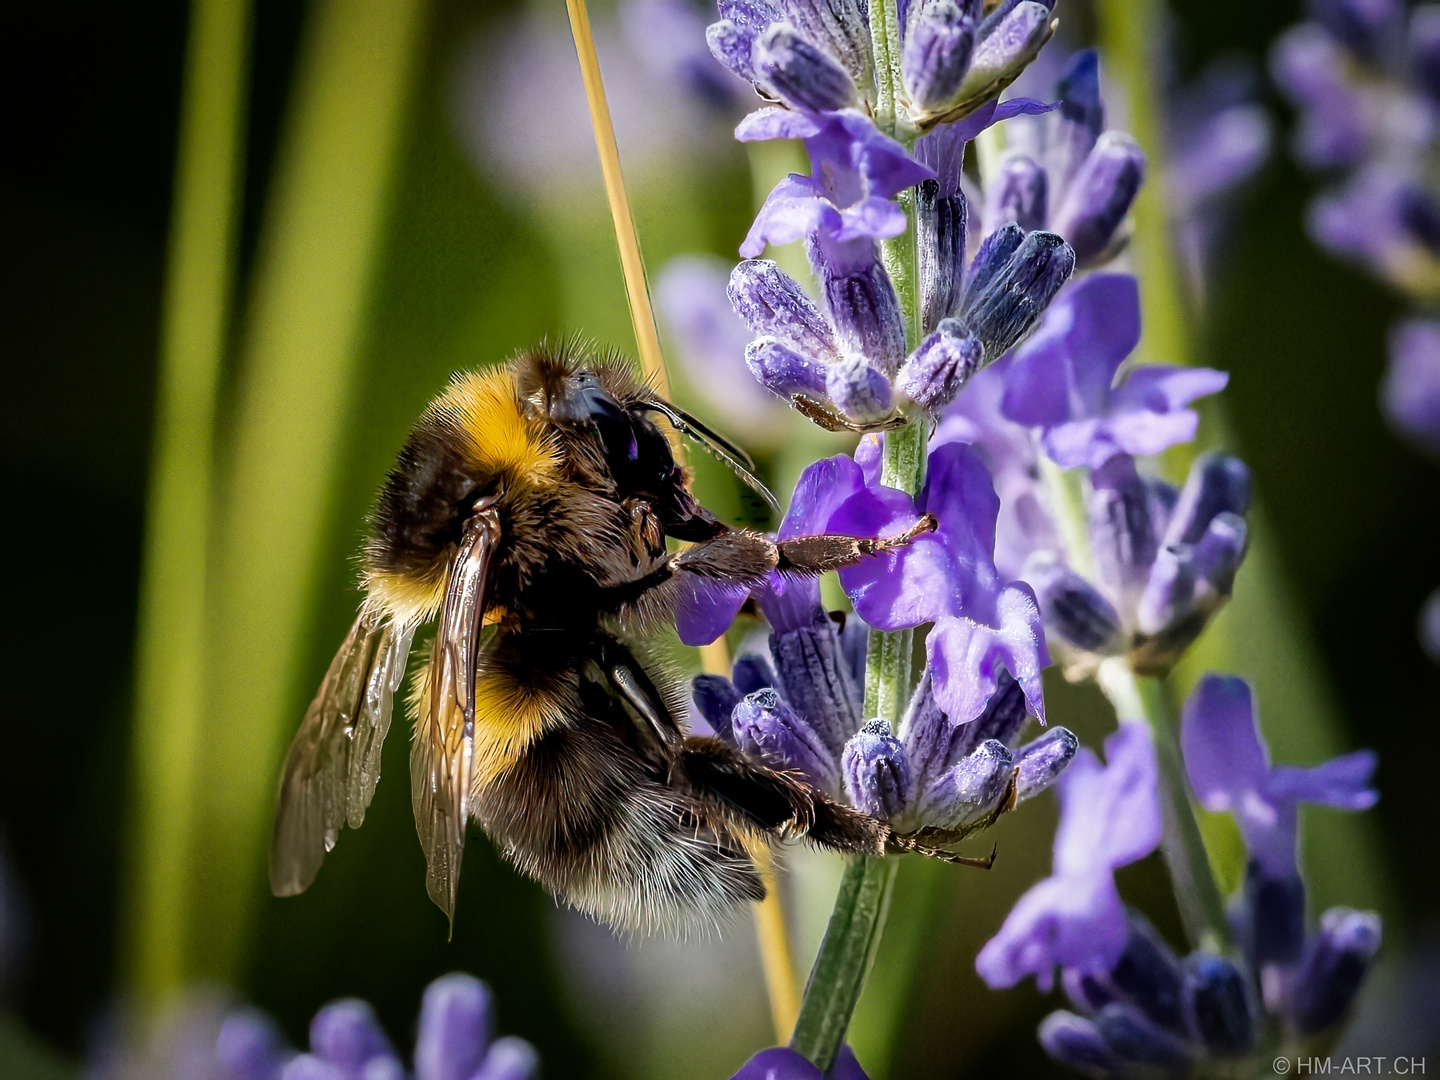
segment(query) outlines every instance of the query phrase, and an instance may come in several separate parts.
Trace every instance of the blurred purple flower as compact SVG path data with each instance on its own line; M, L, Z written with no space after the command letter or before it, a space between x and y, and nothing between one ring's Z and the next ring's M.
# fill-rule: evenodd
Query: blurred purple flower
M1187 407L1194 399L1221 391L1229 376L1210 369L1148 364L1129 368L1117 384L1115 374L1140 339L1140 307L1137 281L1129 275L1100 273L1079 280L1050 307L1035 334L1018 349L1008 369L1002 411L1013 422L1042 429L1041 445L1059 466L1098 468L1116 454L1150 455L1194 439L1199 416Z
M1427 319L1413 319L1401 324L1391 333L1389 345L1389 363L1380 391L1381 409L1393 429L1414 446L1434 458L1440 459L1440 322Z
M1047 227L1065 239L1073 249L1077 265L1083 269L1103 264L1120 252L1126 238L1122 227L1145 176L1145 157L1137 142L1125 132L1105 130L1100 88L1098 55L1093 49L1074 53L1062 71L1054 91L1060 100L1060 109L1047 115L1025 115L1007 128L1010 146L992 177L988 177L977 224L982 238L1012 222L1027 230Z
M1113 879L1114 870L1144 857L1158 846L1161 834L1155 755L1147 728L1129 723L1106 740L1107 763L1103 765L1092 751L1082 748L1059 783L1061 817L1054 842L1054 873L1022 896L995 937L984 946L976 958L976 970L992 988L1010 987L1031 975L1045 991L1053 985L1055 967L1063 967L1085 974L1109 971L1122 956L1128 936L1127 916Z
M407 1073L369 1005L356 999L342 999L320 1009L310 1025L310 1052L297 1054L285 1047L272 1021L254 1009L233 1012L221 1029L214 1051L229 1080L408 1080L526 1080L538 1076L539 1058L528 1042L512 1037L494 1039L491 993L483 981L455 972L430 983L423 997L414 1052L414 1073Z
M816 1066L797 1052L787 1047L775 1047L755 1053L730 1080L826 1080L824 1076ZM867 1074L863 1071L850 1047L844 1044L829 1076L830 1080L868 1080Z

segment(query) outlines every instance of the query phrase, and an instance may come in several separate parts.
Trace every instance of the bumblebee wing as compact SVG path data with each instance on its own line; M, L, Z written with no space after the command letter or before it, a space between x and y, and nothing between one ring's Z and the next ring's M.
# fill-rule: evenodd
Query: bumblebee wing
M476 688L480 631L495 548L500 538L499 518L492 506L485 505L469 520L453 567L428 670L427 691L418 720L411 752L412 803L418 836L427 860L427 889L431 898L452 920L471 798Z
M359 827L379 777L380 752L390 721L393 692L403 677L412 631L399 629L364 610L357 617L330 666L290 748L284 765L272 831L269 866L272 891L279 896L297 895L310 885L343 824Z

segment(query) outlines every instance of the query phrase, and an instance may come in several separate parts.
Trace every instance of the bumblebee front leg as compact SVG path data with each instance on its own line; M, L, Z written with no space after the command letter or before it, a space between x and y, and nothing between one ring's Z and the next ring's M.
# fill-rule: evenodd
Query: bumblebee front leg
M771 569L787 575L813 576L854 566L866 557L894 551L907 546L917 537L934 530L938 524L932 515L926 514L908 529L892 537L867 538L838 534L818 534L774 541L758 533L740 530L730 531L678 553L671 559L674 569L720 580L749 584L759 583Z

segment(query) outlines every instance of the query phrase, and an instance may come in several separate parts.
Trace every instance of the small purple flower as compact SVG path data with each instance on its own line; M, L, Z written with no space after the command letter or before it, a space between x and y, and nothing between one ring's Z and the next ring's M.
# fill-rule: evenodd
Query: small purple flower
M750 1058L729 1080L825 1080L825 1075L812 1063L797 1052L787 1047L775 1047L761 1051ZM867 1074L863 1071L850 1047L843 1045L833 1068L828 1075L831 1080L868 1080Z
M216 1047L217 1060L232 1080L410 1080L368 1003L345 998L323 1007L310 1024L310 1052L297 1055L285 1048L272 1020L253 1009L233 1012L221 1028ZM483 981L456 972L436 980L427 987L422 1002L414 1053L414 1080L529 1080L539 1074L539 1058L528 1042L512 1037L494 1039L492 995Z
M1033 975L1043 990L1052 987L1056 966L1087 974L1107 972L1116 965L1125 949L1130 930L1125 909L1113 882L1114 870L1145 856L1158 846L1161 833L1155 757L1147 728L1127 724L1106 740L1106 765L1087 749L1081 749L1058 785L1062 813L1054 844L1054 873L1022 896L995 937L986 944L976 958L976 970L992 988L1010 987Z
M1187 406L1195 399L1223 390L1229 376L1209 369L1161 365L1132 366L1117 385L1114 375L1140 339L1140 308L1137 281L1128 275L1099 273L1077 282L1049 308L1037 332L1018 350L1008 370L1002 410L1011 421L1042 429L1041 445L1059 466L1098 468L1116 454L1150 455L1194 439L1199 416Z
M1427 319L1414 319L1401 324L1391 333L1389 345L1389 364L1380 392L1381 409L1393 429L1415 447L1440 460L1440 322Z
M1181 731L1182 745L1192 785L1200 802L1210 811L1228 811L1235 814L1251 856L1266 877L1280 879L1296 874L1297 814L1299 802L1310 802L1352 810L1368 809L1379 797L1369 783L1377 762L1372 751L1356 751L1310 769L1272 765L1260 736L1252 692L1246 681L1232 676L1206 675L1186 702Z

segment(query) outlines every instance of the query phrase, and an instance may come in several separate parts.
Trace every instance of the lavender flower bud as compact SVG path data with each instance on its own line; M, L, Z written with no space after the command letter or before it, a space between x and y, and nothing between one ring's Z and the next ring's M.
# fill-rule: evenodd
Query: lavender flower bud
M1063 203L1056 213L1052 227L1069 241L1081 266L1090 265L1108 253L1116 231L1126 216L1144 178L1145 156L1138 143L1128 133L1108 131L1101 136L1070 184Z
M928 180L919 185L916 206L917 275L919 283L923 333L932 333L942 320L955 314L959 309L963 283L963 260L966 243L967 208L964 195L940 196L938 181Z
M493 1012L490 991L486 984L471 976L455 973L436 980L427 987L422 1002L416 1042L414 1063L417 1080L470 1080L492 1038Z
M914 105L923 111L940 111L955 99L968 69L975 41L978 5L967 5L968 10L949 0L923 0L910 14L903 47L902 76L905 90Z
M1238 1057L1249 1051L1254 1042L1255 1030L1243 977L1233 964L1218 956L1196 953L1185 959L1185 993L1189 1012L1195 1030L1212 1056L1219 1057Z
M1411 67L1417 82L1432 99L1440 101L1440 10L1433 5L1427 4L1414 7L1411 12L1408 39Z
M1195 566L1197 577L1206 584L1216 597L1227 597L1231 594L1235 575L1246 554L1248 529L1244 518L1224 511L1213 519L1195 550Z
M778 670L779 682L788 699L818 735L832 760L838 760L847 739L860 725L860 694L849 674L849 666L841 647L837 631L823 611L817 607L817 618L810 626L770 634L770 651Z
M809 298L799 284L770 260L750 259L739 263L732 272L727 289L727 295L735 311L757 336L774 336L790 343L803 354L822 361L838 358L839 353L832 330L824 315Z
M792 25L787 22L772 25L758 40L755 50L755 68L761 79L790 105L813 112L839 110L855 103L855 86L849 75L834 59L800 35Z
M1019 771L1016 783L1018 801L1025 801L1049 787L1068 766L1078 750L1078 738L1066 728L1057 727L1016 751L1012 763Z
M1061 978L1062 988L1071 1002L1077 1007L1090 1014L1096 1013L1118 998L1108 981L1108 977L1099 973L1091 973L1068 967L1061 970Z
M1088 505L1089 533L1100 582L1123 594L1143 587L1157 554L1158 538L1149 487L1136 473L1133 459L1126 455L1117 455L1091 474L1093 493Z
M862 0L786 0L784 8L790 19L805 37L819 45L845 69L858 86L870 85L872 64L872 45L866 8Z
M972 302L967 304L963 318L970 330L984 344L986 356L999 359L1032 328L1059 289L1069 278L1075 266L1075 254L1064 240L1054 233L1037 231L1028 234L1002 269L976 290Z
M468 1080L528 1080L539 1075L539 1057L533 1046L521 1038L509 1036L496 1040L491 1046L479 1068Z
M1013 771L1013 761L1010 751L1002 744L994 740L987 740L945 773L933 779L925 790L916 792L916 812L925 825L948 829L957 829L981 820L998 806L1009 787Z
M907 751L917 783L923 786L953 767L973 748L967 736L974 724L962 725L952 724L941 710L934 697L931 674L926 670L910 699L901 727L906 734Z
M1073 56L1056 88L1060 99L1060 130L1057 136L1061 146L1054 179L1058 187L1064 188L1089 155L1104 128L1104 111L1100 93L1098 53L1093 49L1085 49Z
M1298 959L1304 947L1305 888L1298 874L1285 878L1268 877L1264 874L1259 863L1252 859L1247 868L1244 886L1244 907L1247 954L1252 965L1257 968L1272 964L1287 965Z
M735 742L730 715L743 695L729 679L719 675L703 674L695 677L692 683L692 697L698 710L715 734L728 742Z
M1076 648L1090 653L1111 654L1118 652L1122 645L1119 614L1111 603L1088 581L1068 568L1050 553L1042 552L1030 557L1021 574L1035 591L1047 630Z
M843 625L839 631L841 647L854 686L859 687L863 686L866 671L869 628L857 614L850 613L843 618Z
M1013 223L999 227L984 237L969 270L962 309L972 306L976 297L1002 270L1025 239L1025 231Z
M341 999L322 1008L311 1021L309 1036L312 1054L329 1064L351 1072L357 1072L373 1058L394 1057L393 1050L370 1005L358 999Z
M728 18L707 27L706 42L711 54L725 67L747 81L756 82L759 76L754 66L753 57L756 35L754 31L742 28Z
M1045 169L1029 156L1011 152L1003 158L998 175L987 186L987 202L985 220L991 227L1013 222L1028 232L1044 227L1047 213L1048 177Z
M773 393L786 399L800 394L823 402L826 392L827 366L823 362L799 353L772 337L763 337L746 344L745 359L748 368L758 381Z
M894 404L893 391L889 380L862 357L856 356L842 359L828 368L826 374L826 392L840 412L856 424L871 424L883 420L892 413Z
M1124 1062L1136 1064L1177 1067L1187 1064L1189 1057L1186 1046L1180 1038L1149 1023L1139 1011L1127 1005L1117 1003L1106 1006L1095 1020L1096 1027L1107 1044Z
M1165 544L1196 543L1204 536L1212 520L1223 511L1243 516L1249 507L1251 495L1250 470L1239 459L1212 452L1201 456L1193 464L1172 515L1165 537Z
M842 768L846 792L851 804L874 818L889 820L901 814L910 803L914 789L912 772L903 745L894 737L890 724L877 719L868 722L847 743L842 754Z
M1414 242L1434 253L1440 252L1440 206L1430 194L1415 184L1407 184L1402 186L1396 194L1396 208L1400 224Z
M798 769L820 788L835 792L837 777L835 760L818 735L773 689L763 689L746 696L736 707L733 714L733 725L738 744L744 749L779 767Z
M905 329L894 287L876 255L873 242L867 240L829 246L818 239L809 245L812 261L822 281L826 304L843 352L847 356L864 358L888 378L894 375L906 353Z
M1158 635L1175 626L1193 612L1196 589L1196 571L1193 545L1180 544L1165 547L1158 553L1147 584L1136 609L1136 626L1145 635Z
M978 340L968 333L958 320L946 319L941 322L937 330L926 338L900 369L895 388L934 416L951 402L974 374L984 366L985 350Z
M779 678L768 658L758 653L743 653L735 660L732 670L732 679L740 696L748 695L760 689L778 687Z
M1186 1031L1182 969L1172 952L1146 920L1132 912L1129 919L1129 932L1124 950L1110 974L1111 982L1150 1023L1183 1035Z
M1069 1012L1058 1011L1048 1015L1042 1022L1038 1031L1038 1038L1046 1053L1057 1062L1088 1076L1123 1074L1125 1065L1109 1046L1094 1022Z
M1051 16L1049 8L1031 0L1023 0L987 32L973 52L969 69L955 98L959 100L972 100L1012 81L1032 60L1049 35Z
M1348 1011L1367 975L1381 943L1381 919L1375 912L1360 912L1345 908L1333 908L1322 915L1319 929L1310 941L1295 977L1289 1010L1296 1026L1302 1034L1313 1034L1329 1028Z

